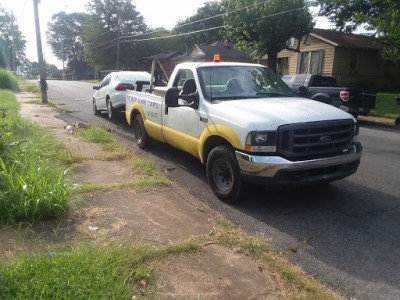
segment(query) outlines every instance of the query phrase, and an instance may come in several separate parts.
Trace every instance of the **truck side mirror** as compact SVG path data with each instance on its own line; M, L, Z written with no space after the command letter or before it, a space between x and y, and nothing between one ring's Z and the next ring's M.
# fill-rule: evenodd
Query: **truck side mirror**
M95 90L99 90L100 88L100 86L93 86L94 91Z
M178 98L179 92L178 88L174 87L167 89L165 96L165 101L166 107L177 107L179 106L178 102Z
M165 96L165 113L167 116L168 112L168 108L171 107L179 107L178 100L179 91L177 87L172 87L167 90Z

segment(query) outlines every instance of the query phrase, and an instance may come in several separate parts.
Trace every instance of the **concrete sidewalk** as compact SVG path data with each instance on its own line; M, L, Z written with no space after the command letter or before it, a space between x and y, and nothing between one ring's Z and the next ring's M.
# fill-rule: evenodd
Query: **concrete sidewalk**
M183 241L189 238L212 235L214 229L211 217L216 214L205 205L177 186L172 183L165 186L155 187L150 190L118 189L105 192L95 192L79 195L79 209L73 212L57 226L57 238L65 241L100 240L142 241L155 245ZM251 258L214 243L204 244L199 254L188 256L183 255L171 258L161 267L157 276L158 280L151 286L142 288L142 294L134 295L134 299L138 299L147 293L143 289L150 288L155 289L155 299L286 299L285 288L274 273L260 266L259 262L255 262ZM83 161L73 165L68 180L77 184L111 184L131 181L138 178L127 162L122 160L112 161L97 160L94 156L105 153L98 144L85 142L73 134L68 133L65 128L67 124L55 116L59 113L52 108L35 102L36 97L28 93L17 93L17 98L21 105L20 110L22 116L52 131L65 146L75 155L89 157ZM53 224L43 226L52 228Z

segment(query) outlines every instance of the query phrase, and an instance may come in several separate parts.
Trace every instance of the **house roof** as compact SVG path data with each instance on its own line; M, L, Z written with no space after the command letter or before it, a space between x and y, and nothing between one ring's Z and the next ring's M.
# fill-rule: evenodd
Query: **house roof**
M230 58L253 59L250 55L238 50L234 48L234 44L228 41L218 41L213 43L205 45L197 45L199 44L194 45L192 49L189 51L188 56L193 56L192 53L196 52L204 57L211 57L215 54L220 54L222 58Z
M341 32L333 30L319 29L315 28L310 35L323 40L335 46L339 46L353 48L359 48L380 50L384 47L383 43L373 38L367 36Z
M154 59L159 59L160 61L167 60L174 58L177 56L183 55L182 54L182 53L178 51L168 51L170 52L165 52L157 54L148 57L142 58L145 60L151 61Z

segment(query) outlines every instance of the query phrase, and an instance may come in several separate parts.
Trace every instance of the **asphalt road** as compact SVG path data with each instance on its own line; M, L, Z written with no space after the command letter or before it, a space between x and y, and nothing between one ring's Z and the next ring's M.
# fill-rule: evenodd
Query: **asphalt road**
M253 235L269 238L276 249L284 253L294 263L325 284L348 298L357 299L400 299L400 130L361 124L359 139L363 145L364 151L361 164L357 173L345 179L317 188L292 189L281 191L270 191L255 187L249 192L246 200L238 204L228 205L219 201L212 193L208 186L204 167L194 158L187 154L160 143L154 143L149 151L141 151L131 141L129 148L140 155L149 156L167 173L170 179L189 190L192 195L205 202L236 224ZM92 112L92 83L49 81L49 99L72 112L59 117L72 123L83 122L92 122L113 131L121 138L128 142L132 140L132 133L122 117L111 123L105 116L95 117Z

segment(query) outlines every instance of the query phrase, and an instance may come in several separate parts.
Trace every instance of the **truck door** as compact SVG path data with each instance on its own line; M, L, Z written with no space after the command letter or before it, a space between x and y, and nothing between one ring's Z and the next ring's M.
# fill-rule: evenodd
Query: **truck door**
M196 157L199 157L198 151L199 143L199 138L201 130L205 127L205 123L200 122L200 114L199 110L188 106L190 103L182 99L177 100L181 106L168 109L168 114L163 113L163 134L167 143L173 146L189 153ZM173 83L173 87L178 87L180 94L188 94L196 92L199 88L197 80L196 81L192 71L187 69L183 69L178 72Z

